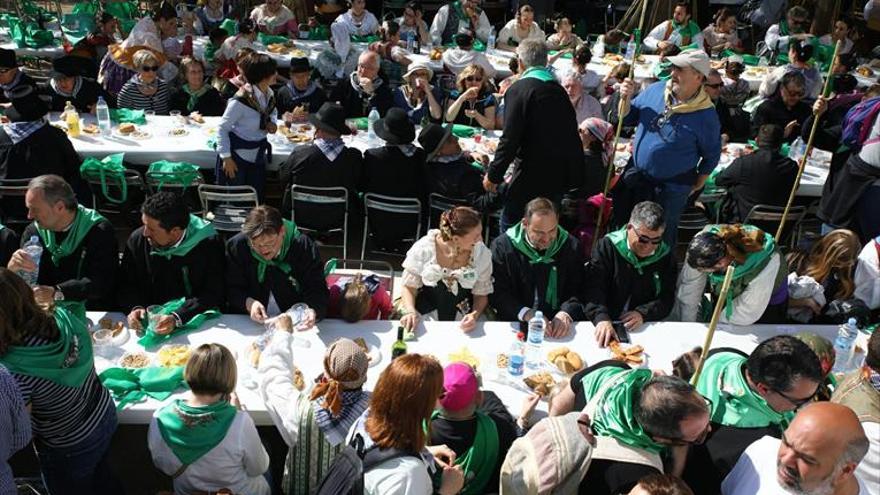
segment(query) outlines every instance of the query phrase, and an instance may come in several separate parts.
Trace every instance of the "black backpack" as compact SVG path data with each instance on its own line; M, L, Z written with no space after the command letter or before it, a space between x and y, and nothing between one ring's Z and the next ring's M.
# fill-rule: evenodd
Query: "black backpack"
M363 436L356 434L349 444L344 447L336 456L322 480L315 495L330 495L355 494L360 495L364 494L364 474L371 469L384 462L394 458L411 456L422 459L417 453L396 449L381 449L376 446L365 449Z

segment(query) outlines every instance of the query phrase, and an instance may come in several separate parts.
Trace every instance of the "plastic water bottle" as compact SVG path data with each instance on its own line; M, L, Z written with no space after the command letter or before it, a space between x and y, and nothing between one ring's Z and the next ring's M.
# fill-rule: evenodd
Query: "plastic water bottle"
M833 373L843 373L849 371L851 362L854 352L855 341L858 335L858 330L856 318L849 318L847 323L840 326L837 337L834 342L835 358L835 362L833 369Z
M592 48L592 59L598 59L603 57L605 52L604 39L604 35L600 35L594 44Z
M487 50L494 50L496 46L496 34L494 28L492 28L488 36L487 43Z
M22 248L36 266L35 270L30 272L26 271L18 271L18 275L30 286L32 287L36 286L38 281L40 260L43 252L38 236L34 235L28 240Z
M544 314L540 311L536 311L533 317L529 322L526 346L526 366L532 369L540 368L543 359L542 346L544 338L545 328Z
M508 373L513 376L519 376L523 374L524 364L524 343L517 338L511 347L508 357Z
M368 137L371 143L375 142L378 138L375 132L375 127L376 123L380 118L378 110L374 107L369 113L368 118Z
M635 40L634 35L631 35L630 39L626 46L625 56L625 60L629 62L629 63L633 63L635 57L636 49L636 44Z
M416 34L413 32L408 32L406 35L406 47L407 51L411 53L416 53L414 52L415 46L415 40Z
M103 136L109 136L111 133L112 127L109 108L106 102L102 96L99 96L96 106L96 114L100 131Z
M789 158L794 161L799 163L802 158L806 152L806 144L800 136L791 144L789 151Z

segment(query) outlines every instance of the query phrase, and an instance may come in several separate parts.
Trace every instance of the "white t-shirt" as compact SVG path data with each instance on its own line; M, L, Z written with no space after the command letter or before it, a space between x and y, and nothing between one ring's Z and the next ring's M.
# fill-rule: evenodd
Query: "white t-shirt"
M869 448L868 452L857 467L855 472L857 477L864 483L863 493L870 495L880 495L880 423L866 421L861 423L865 434L869 441Z
M765 436L752 444L746 449L732 470L722 483L721 490L722 495L788 495L789 493L780 486L777 480L777 455L781 441L773 437ZM858 479L859 485L859 495L868 495L868 491L862 481Z

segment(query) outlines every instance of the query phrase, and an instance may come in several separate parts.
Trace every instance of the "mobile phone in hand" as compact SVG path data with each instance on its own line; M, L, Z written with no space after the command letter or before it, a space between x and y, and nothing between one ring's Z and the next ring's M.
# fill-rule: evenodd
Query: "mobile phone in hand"
M623 343L631 343L631 341L627 330L623 322L617 321L612 323L618 342Z

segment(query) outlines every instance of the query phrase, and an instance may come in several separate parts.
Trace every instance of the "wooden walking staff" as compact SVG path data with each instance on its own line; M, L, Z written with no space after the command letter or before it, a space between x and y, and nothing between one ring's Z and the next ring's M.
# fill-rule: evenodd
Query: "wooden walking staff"
M594 233L591 243L590 251L601 234L604 212L605 201L608 195L612 176L614 171L614 162L616 151L623 125L624 116L622 114L623 109L629 98L621 98L618 107L618 120L613 144L607 165L607 171L603 191L603 197L600 203L598 216ZM634 76L634 68L639 55L641 51L641 32L643 28L647 6L647 0L642 0L640 17L638 26L633 33L636 48L629 68L628 79L632 80Z
M691 385L696 386L709 352L719 320L722 309L724 308L727 296L731 283L734 271L734 265L728 265L718 298L710 322L703 346L701 356L695 371L690 381Z
M802 176L804 172L806 163L813 150L813 142L819 120L819 115L814 112L814 118L804 154L800 157L798 171L795 181L791 190L781 219L775 237L775 241L779 244L787 218L790 209L799 186ZM830 93L832 77L832 73L838 53L841 47L841 41L837 41L835 47L821 97L827 97Z

